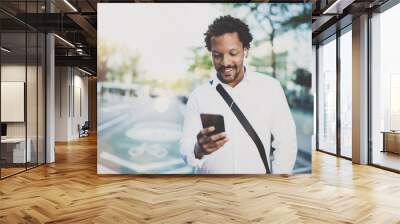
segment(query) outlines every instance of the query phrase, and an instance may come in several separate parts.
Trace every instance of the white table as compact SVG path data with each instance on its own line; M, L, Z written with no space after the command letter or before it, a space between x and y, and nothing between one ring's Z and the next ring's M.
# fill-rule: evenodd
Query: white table
M7 146L13 146L13 158L12 162L15 163L20 163L31 162L31 143L32 143L30 138L27 138L27 146L26 155L25 152L25 138L4 138L6 139L1 139L1 144Z

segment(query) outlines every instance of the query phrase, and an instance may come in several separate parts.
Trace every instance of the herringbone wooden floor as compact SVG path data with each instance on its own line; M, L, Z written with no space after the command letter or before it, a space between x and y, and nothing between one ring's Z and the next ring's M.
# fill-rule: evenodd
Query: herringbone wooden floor
M58 144L56 148L56 163L40 167L7 179L0 181L0 223L373 223L400 223L400 175L372 167L355 165L348 161L318 152L313 153L313 175L279 176L144 176L114 175L100 176L96 174L96 138L90 137L67 144Z

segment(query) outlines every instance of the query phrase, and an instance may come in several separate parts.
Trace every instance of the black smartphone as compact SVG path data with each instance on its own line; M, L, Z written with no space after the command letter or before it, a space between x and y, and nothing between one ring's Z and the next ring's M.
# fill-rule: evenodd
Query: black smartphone
M215 130L210 134L212 135L220 133L225 131L224 120L223 116L218 114L200 114L201 119L203 128L207 128L213 126L215 127Z

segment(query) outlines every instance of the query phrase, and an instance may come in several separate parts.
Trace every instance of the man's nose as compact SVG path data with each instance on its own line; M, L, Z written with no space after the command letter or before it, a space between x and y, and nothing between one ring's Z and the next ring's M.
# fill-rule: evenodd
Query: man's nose
M225 67L229 66L230 64L230 60L228 56L224 56L222 61L222 65Z

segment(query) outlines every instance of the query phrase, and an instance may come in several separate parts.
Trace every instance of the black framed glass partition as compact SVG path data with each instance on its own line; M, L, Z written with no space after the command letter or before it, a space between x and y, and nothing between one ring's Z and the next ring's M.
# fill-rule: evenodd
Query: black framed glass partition
M370 98L370 109L369 113L370 127L370 139L371 143L370 156L370 163L374 165L393 170L400 171L400 64L398 58L398 54L400 51L400 34L397 29L400 18L400 3L386 10L379 11L373 14L370 19L371 29L371 53Z
M26 170L26 159L30 157L29 145L26 144L26 107L25 103L26 87L26 32L13 32L8 33L2 32L1 37L2 54L1 59L1 104L0 108L1 112L2 137L0 146L1 154L1 178ZM27 153L28 146L28 155Z
M348 159L352 158L352 27L351 24L338 31L333 35L319 43L317 47L317 88L317 141L317 150Z
M333 36L328 39L319 45L317 50L318 59L317 57L318 69L317 73L318 75L318 84L317 88L318 100L317 104L318 116L318 132L317 134L318 150L325 151L331 153L336 154L336 75L336 36Z
M360 41L358 38L365 38L368 42L368 49L361 49L368 52L367 66L368 82L368 104L368 124L364 124L368 129L368 163L376 166L394 171L400 172L400 66L397 55L400 50L400 34L396 29L400 20L400 4L396 1L389 0L380 6L369 11L368 24L368 32L362 33L363 37L358 37L353 40L352 33L352 24L346 27L336 31L336 37L330 37L317 45L318 90L317 95L318 100L317 111L317 142L318 150L349 159L352 159L352 108L353 102L352 85L352 43ZM329 72L336 74L326 77ZM326 52L333 52L326 57Z
M27 169L26 162L30 156L29 145L26 140L26 79L27 69L26 64L27 58L26 29L25 25L14 20L5 11L1 11L1 73L0 77L1 87L1 102L0 109L1 113L2 137L0 146L1 156L1 178L9 176L23 171ZM13 25L14 29L9 29L6 20L10 21L14 21ZM19 7L26 8L26 2L21 2Z
M339 60L340 66L340 79L339 83L340 87L340 91L339 92L340 96L339 100L340 104L340 155L344 157L351 158L352 156L352 38L351 25L350 25L341 31L340 40Z
M45 163L45 60L46 56L45 47L45 34L25 23L20 19L29 13L39 13L44 12L43 6L45 1L0 1L0 36L1 54L0 61L1 103L0 108L1 132L0 157L0 179L4 178L37 166L41 164ZM12 9L16 11L8 11Z

